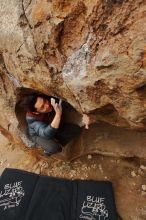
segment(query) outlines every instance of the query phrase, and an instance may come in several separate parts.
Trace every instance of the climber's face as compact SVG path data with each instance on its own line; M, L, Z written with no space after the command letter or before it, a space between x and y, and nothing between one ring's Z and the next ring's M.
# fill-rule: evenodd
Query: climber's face
M37 97L37 100L34 106L36 108L37 112L42 113L47 113L52 111L53 109L53 108L50 102L46 99L41 97Z

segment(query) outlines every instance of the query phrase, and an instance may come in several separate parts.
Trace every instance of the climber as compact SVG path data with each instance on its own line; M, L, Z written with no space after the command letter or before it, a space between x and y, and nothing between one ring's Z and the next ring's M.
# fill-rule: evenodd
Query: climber
M26 112L26 119L28 126L28 133L30 138L34 143L35 141L35 146L40 146L43 148L45 156L46 155L50 155L62 151L62 147L64 146L75 137L79 136L80 133L82 128L78 125L77 125L70 123L64 123L61 121L62 113L62 102L55 98L48 97L47 95L41 94L33 94L35 95L30 95L24 98L21 102L21 106ZM86 128L88 129L88 127L90 123L89 117L85 114L84 113L82 121Z

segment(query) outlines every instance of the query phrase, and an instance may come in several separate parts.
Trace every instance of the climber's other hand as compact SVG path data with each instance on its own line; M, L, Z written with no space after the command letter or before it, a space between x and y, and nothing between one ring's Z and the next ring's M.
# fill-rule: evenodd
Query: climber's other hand
M87 114L83 114L82 121L84 124L86 129L90 129L89 128L90 122L91 124L90 118Z

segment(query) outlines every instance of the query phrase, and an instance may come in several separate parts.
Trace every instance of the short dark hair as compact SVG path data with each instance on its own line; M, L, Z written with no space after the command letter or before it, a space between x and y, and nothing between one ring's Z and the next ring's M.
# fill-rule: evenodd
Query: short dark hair
M26 111L37 112L36 108L34 107L38 97L41 97L46 99L50 101L50 97L44 94L35 94L31 95L28 95L23 98L20 102L19 106L24 110Z
M29 111L36 112L36 108L34 106L36 102L37 98L37 95L28 95L24 97L23 97L21 101L19 102L19 106L25 111Z

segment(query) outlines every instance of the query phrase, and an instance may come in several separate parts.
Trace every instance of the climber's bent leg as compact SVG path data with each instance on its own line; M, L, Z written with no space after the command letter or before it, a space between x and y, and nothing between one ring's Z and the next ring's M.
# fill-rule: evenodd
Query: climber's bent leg
M47 139L37 136L32 136L32 140L36 143L36 146L41 146L44 150L45 155L49 155L59 152L63 151L62 150L61 144L56 141L51 139Z

